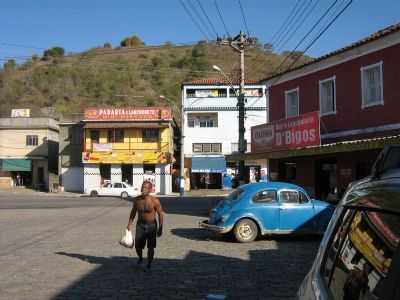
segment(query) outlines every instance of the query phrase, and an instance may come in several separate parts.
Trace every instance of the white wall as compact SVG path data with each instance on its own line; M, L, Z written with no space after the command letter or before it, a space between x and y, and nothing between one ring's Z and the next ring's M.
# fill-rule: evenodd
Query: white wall
M232 147L232 143L238 143L238 111L234 110L237 104L237 99L233 97L219 98L186 98L186 89L203 89L224 88L223 86L188 86L183 87L183 101L185 110L184 145L184 152L186 156L192 156L192 143L222 143L222 154L226 155L231 153ZM188 127L188 114L193 113L213 113L218 112L218 127L206 128L194 127ZM251 143L251 127L257 125L266 123L267 117L267 109L263 110L246 110L245 129L246 127L245 138L248 144ZM263 97L247 97L246 108L250 109L256 107L267 107L267 102L265 92ZM265 89L265 85L246 85L246 88L261 88ZM216 110L210 110L214 108Z
M97 164L84 164L84 191L90 193L90 189L94 187L99 187L101 179L100 174L99 165Z

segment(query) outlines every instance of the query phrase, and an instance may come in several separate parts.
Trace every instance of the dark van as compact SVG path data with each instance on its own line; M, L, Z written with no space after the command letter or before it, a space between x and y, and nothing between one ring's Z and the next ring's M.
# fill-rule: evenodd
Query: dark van
M343 198L335 211L322 241L316 258L310 271L304 280L298 292L298 299L322 299L345 300L378 299L391 300L400 299L400 251L399 247L400 239L400 146L389 146L383 150L376 161L370 176L350 185Z

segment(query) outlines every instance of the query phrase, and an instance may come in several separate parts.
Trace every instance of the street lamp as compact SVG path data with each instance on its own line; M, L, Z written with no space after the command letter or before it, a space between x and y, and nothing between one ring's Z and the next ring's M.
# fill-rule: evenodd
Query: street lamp
M184 123L184 116L183 103L181 103L180 108L176 105L176 103L163 95L160 95L159 98L165 100L169 103L175 107L176 111L180 111L181 117L180 141L180 152L181 150L180 156L180 160L179 189L180 197L184 197L184 186L185 188L184 179Z

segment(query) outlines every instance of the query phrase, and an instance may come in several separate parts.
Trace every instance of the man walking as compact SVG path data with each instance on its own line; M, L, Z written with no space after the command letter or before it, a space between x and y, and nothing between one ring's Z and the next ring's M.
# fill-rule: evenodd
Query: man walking
M163 221L163 211L159 199L149 194L152 192L152 183L148 181L144 181L141 188L141 195L135 198L133 202L133 206L130 215L127 227L128 230L131 230L131 226L136 215L138 212L138 218L136 226L135 247L138 257L138 264L142 264L143 260L143 250L147 242L148 253L147 260L148 258L147 266L150 270L154 255L154 250L156 247L156 236L160 237L162 235ZM157 222L156 213L158 216L158 225Z

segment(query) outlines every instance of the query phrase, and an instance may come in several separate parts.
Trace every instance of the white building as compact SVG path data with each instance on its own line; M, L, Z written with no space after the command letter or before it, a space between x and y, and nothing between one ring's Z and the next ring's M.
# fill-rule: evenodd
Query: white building
M236 93L230 85L222 79L210 80L199 80L182 84L182 104L184 112L184 134L185 176L185 189L196 188L229 188L231 176L236 173L236 163L226 162L225 156L238 151L238 114ZM246 82L245 89L246 102L245 137L247 141L247 151L250 152L251 138L251 127L267 122L267 109L266 86L255 82ZM247 175L249 182L254 176L255 168L251 168L251 163L247 163ZM237 84L233 86L237 92L240 86ZM266 165L261 167L266 169Z

